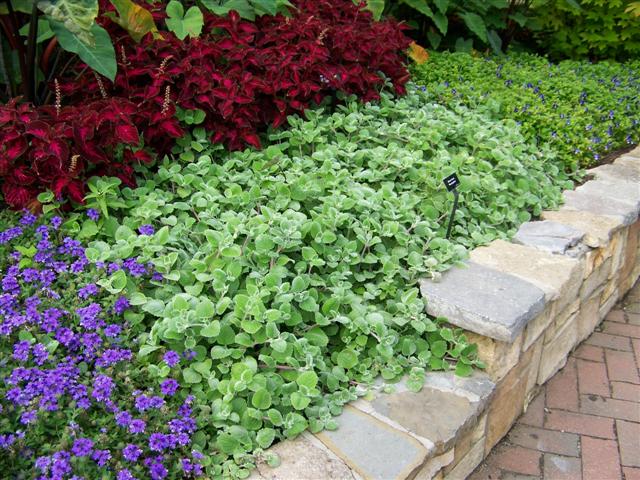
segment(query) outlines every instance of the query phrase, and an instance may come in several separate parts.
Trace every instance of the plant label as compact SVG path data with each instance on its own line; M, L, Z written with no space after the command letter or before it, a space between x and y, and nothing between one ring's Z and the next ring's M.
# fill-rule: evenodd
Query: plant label
M454 190L460 185L460 181L456 174L454 173L444 178L443 182L445 185L448 191L450 192Z

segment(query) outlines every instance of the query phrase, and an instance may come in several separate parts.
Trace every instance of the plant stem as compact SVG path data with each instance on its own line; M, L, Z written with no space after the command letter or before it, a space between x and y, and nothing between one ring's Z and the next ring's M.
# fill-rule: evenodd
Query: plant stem
M6 68L3 44L1 34L0 37L0 71L1 79L7 86L7 93L10 97L13 96L12 87Z
M57 70L62 54L62 48L54 48L57 46L57 42L54 38L47 48L43 57L43 64L41 67L42 71L46 73L47 77L42 88L42 92L40 96L40 103L45 105L50 97L50 93L49 85L53 80ZM49 66L50 61L50 53L52 49L55 49L55 56L53 61L53 65ZM45 56L48 53L46 60Z
M30 96L30 89L28 83L24 80L28 78L26 60L26 53L18 31L19 30L16 12L13 8L11 0L8 0L7 3L11 27L11 34L14 40L14 42L18 51L18 57L22 81L22 89L26 99L29 101L33 100Z
M27 53L26 57L27 75L23 80L23 83L26 83L29 90L29 98L35 103L37 100L36 96L37 88L37 71L36 58L37 44L38 22L38 11L37 2L34 1L31 14L28 38L27 41Z

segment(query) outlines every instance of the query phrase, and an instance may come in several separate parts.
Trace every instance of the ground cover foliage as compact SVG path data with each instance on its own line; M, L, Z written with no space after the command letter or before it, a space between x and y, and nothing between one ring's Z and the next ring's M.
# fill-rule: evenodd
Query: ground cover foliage
M201 463L209 476L245 477L256 461L275 461L262 451L280 438L295 436L307 428L313 431L337 427L332 417L378 376L392 382L407 374L410 389L420 390L426 370L454 369L459 375L468 375L478 363L475 348L443 319L427 318L416 284L419 278L437 275L465 257L465 248L508 236L522 222L559 202L562 189L571 185L552 151L541 150L525 140L514 121L498 122L460 106L452 109L430 103L433 97L413 86L406 97L395 99L385 92L380 103L363 105L352 98L333 115L310 110L306 119L290 117L288 129L270 136L271 145L262 151L225 152L221 146L210 144L202 128L181 139L172 156L161 161L156 174L144 173L138 187L119 190L118 179L93 179L86 206L102 211L97 221L73 213L62 228L89 244L88 261L109 262L134 255L143 263L152 262L165 281L141 287L130 281L127 286L129 302L156 320L152 327L138 336L139 360L147 362L146 372L160 379L171 373L163 359L166 351L194 352L193 363L183 365L179 379L193 398L198 431L193 437L194 448L206 454ZM451 200L440 182L455 170L461 176L461 204L451 242L443 239Z
M624 63L608 62L595 63L571 61L553 63L544 57L528 54L511 54L506 57L477 57L460 53L434 53L426 63L414 67L415 80L434 93L440 102L447 105L464 104L488 113L496 118L510 118L520 123L523 135L541 145L546 143L559 154L568 170L574 170L578 167L592 165L608 153L638 143L640 139L640 62L635 60Z

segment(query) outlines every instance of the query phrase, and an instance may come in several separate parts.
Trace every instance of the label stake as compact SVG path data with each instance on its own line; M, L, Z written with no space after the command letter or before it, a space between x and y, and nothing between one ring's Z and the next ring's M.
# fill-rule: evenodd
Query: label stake
M451 232L456 211L458 206L459 194L457 188L460 184L460 180L454 172L453 174L445 178L444 178L443 182L449 192L453 192L454 196L454 201L448 224L446 235L446 239L449 239Z

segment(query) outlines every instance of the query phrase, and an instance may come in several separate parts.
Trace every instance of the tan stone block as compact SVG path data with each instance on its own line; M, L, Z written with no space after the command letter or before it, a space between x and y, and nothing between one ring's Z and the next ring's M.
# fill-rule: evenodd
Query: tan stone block
M596 248L607 243L613 232L623 227L615 218L607 216L599 215L584 211L561 210L559 211L544 211L541 215L541 219L554 221L572 226L586 233L585 237L583 240L584 244L592 248Z
M609 273L609 278L611 278L617 274L622 267L625 257L626 247L628 234L628 230L626 228L619 231L614 234L610 248L606 250L611 252L612 265L610 275Z
M556 334L548 339L546 333L538 375L538 384L543 384L565 364L569 353L577 343L578 322L577 319L578 315L576 312L564 325L558 332L552 332Z
M543 312L534 319L528 323L526 327L522 350L528 350L529 348L540 336L548 327L555 318L557 302L548 302Z
M609 312L614 306L620 298L619 290L616 285L614 292L610 294L608 299L602 304L602 300L598 313L598 316L600 321L606 317Z
M547 300L557 299L562 304L568 296L570 301L579 288L583 277L584 266L582 261L572 258L548 253L533 247L515 244L500 240L496 240L487 246L474 249L470 255L471 261L522 278L544 291Z
M635 283L636 279L632 274L631 274L626 277L622 278L622 276L619 281L619 289L621 296L623 296L632 288Z
M605 284L609 277L612 262L610 258L609 258L597 267L584 281L580 290L580 300L583 302L590 298L594 292Z
M485 453L486 455L509 430L514 422L523 411L529 374L531 366L531 360L535 349L530 349L522 355L519 362L508 373L497 386L494 396L490 404L487 419Z
M467 331L465 334L469 342L478 345L478 356L486 365L486 371L494 382L496 382L503 378L507 373L518 361L524 336L524 332L519 335L513 343L499 341Z
M602 292L600 296L600 305L602 305L609 301L610 297L614 294L616 294L616 299L617 297L618 283L616 278L613 278L606 283Z
M581 304L578 319L578 323L577 340L580 342L589 337L599 323L600 321L599 311L600 303L600 292L596 292L593 296Z
M639 250L640 246L640 220L638 220L628 228L627 238L624 255L624 259L620 269L619 280L621 282L632 274L634 267L640 262Z
M277 468L271 468L263 462L257 462L257 468L250 478L269 480L312 480L325 479L356 480L360 478L341 460L311 435L303 434L295 439L280 442L268 450L279 455L281 462Z
M579 309L580 305L580 299L576 298L573 302L566 306L561 312L557 313L548 327L545 331L545 338L544 342L547 343L551 341L556 335L564 326L568 320L574 316Z
M530 349L532 352L530 355L530 365L525 397L525 403L524 405L525 409L533 397L537 390L537 381L544 345L544 337L540 337ZM524 353L523 357L527 355Z
M454 460L454 450L453 448L443 454L428 460L414 478L414 480L432 480L447 466Z
M473 445L469 452L459 461L453 469L444 476L447 480L465 480L476 468L482 461L485 455L485 443L483 438Z
M478 419L477 424L463 435L455 444L454 459L444 470L445 475L448 475L456 466L465 457L478 441L483 441L485 435L486 429L487 414L486 413Z

